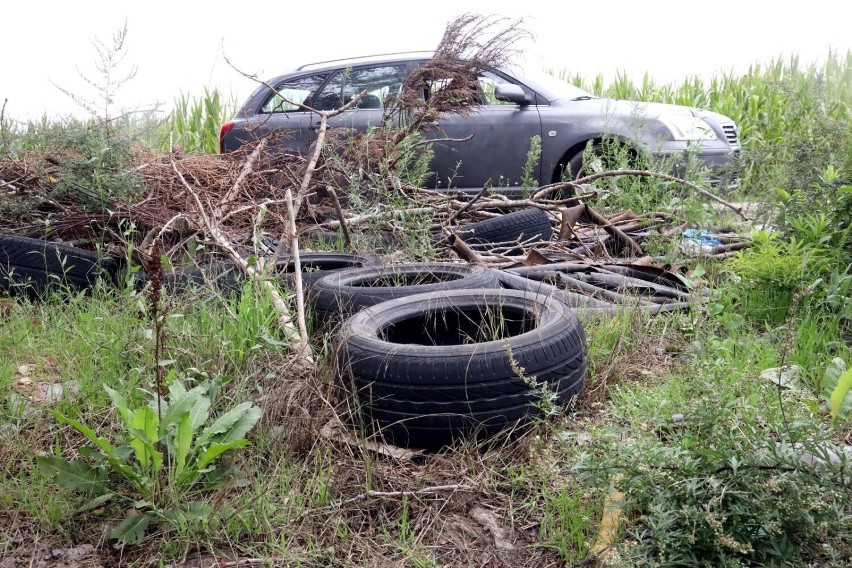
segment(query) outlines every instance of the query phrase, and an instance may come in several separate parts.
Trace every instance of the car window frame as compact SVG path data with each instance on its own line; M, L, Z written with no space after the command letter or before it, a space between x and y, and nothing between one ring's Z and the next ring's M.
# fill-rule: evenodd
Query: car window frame
M271 111L264 111L263 109L271 99L277 95L285 84L315 76L324 76L324 78L320 83L314 93L310 93L302 104L308 106L317 93L321 92L325 87L329 80L334 74L335 70L323 70L291 76L281 81L262 99L255 112L256 115L271 116L278 114L283 114L301 112L311 112L303 107L291 110Z
M346 77L361 70L384 67L399 67L403 68L401 77L400 88L404 85L405 80L412 67L410 61L402 60L404 61L395 60L397 61L374 62L361 64L356 66L350 65L333 69L329 73L329 77L317 91L313 98L322 94L337 77L343 76L344 80L341 85L341 89L345 89L350 80ZM345 112L360 110L362 111L371 110L384 110L384 105L380 108L363 108L356 106L349 109ZM329 111L338 110L340 106L335 109L330 109Z

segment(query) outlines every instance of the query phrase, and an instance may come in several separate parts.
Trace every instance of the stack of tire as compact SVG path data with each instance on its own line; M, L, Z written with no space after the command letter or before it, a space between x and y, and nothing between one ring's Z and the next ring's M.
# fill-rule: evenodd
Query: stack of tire
M42 298L55 291L65 290L72 292L88 291L99 280L103 279L112 284L116 283L118 270L120 264L118 260L101 256L94 252L64 244L10 234L0 234L0 290L12 296L26 296L32 299Z
M336 329L338 376L355 401L366 426L380 437L400 446L430 448L444 446L462 438L484 438L525 426L530 419L550 408L562 407L582 391L587 370L585 334L575 313L559 299L526 291L502 289L494 270L463 264L415 263L338 271L316 280L309 295L316 317L327 327L344 320Z

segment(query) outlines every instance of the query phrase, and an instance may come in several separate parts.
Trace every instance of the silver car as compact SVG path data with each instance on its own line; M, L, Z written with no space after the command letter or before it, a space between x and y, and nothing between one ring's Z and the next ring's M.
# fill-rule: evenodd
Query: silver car
M598 152L605 141L616 141L634 156L649 156L674 173L682 171L686 155L704 166L710 184L729 183L736 179L735 157L741 152L736 125L730 118L714 112L683 106L599 98L546 73L529 73L513 68L487 70L479 75L483 102L470 115L447 114L425 135L439 139L469 139L462 142L436 141L428 186L477 191L487 183L510 192L519 189L533 138L541 138L540 160L526 177L541 186L570 177L574 179L589 169L583 158ZM429 60L431 54L418 52L340 60L306 65L267 81L278 93L263 85L255 90L232 120L220 129L220 149L223 154L264 136L287 131L288 135L275 137L276 143L296 152L306 154L319 126L319 116L293 103L299 103L321 111L340 108L360 92L367 91L358 106L329 119L329 128L349 128L362 131L381 122L386 100L401 89L406 73ZM442 88L439 81L429 87Z

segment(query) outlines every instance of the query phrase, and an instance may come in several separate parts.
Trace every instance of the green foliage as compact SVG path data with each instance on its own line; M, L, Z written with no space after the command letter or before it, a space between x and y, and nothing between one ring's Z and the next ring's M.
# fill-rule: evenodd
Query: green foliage
M541 136L535 135L530 140L530 145L522 172L521 184L525 192L529 192L533 188L538 186L537 180L539 176L539 171L542 148Z
M218 458L228 451L245 447L249 443L244 437L260 418L261 410L249 402L240 404L209 423L211 405L219 388L219 383L205 381L187 391L172 370L168 398L154 397L149 405L131 409L122 395L108 386L103 385L122 421L125 445L116 446L81 422L54 411L50 412L60 424L72 426L92 444L79 450L84 460L71 460L58 456L39 456L36 461L43 472L53 477L64 488L84 492L93 498L80 509L86 510L99 506L114 498L120 498L134 502L134 511L110 531L110 537L122 544L139 543L149 523L155 520L168 519L172 510L185 508L188 496L213 489L226 479L227 467L216 465ZM124 487L109 488L108 471L130 487L130 492Z
M114 129L109 130L103 125L92 122L86 123L69 122L57 141L57 146L67 152L60 164L56 176L57 180L53 193L55 197L70 197L85 207L99 209L112 207L118 200L131 200L142 190L133 166L133 141Z
M611 473L620 472L615 486L625 493L624 507L630 521L624 542L618 547L615 565L690 566L799 566L814 562L841 565L852 561L852 550L849 546L852 530L848 520L852 510L848 481L852 464L847 458L836 462L826 459L833 446L818 433L801 426L789 435L802 442L791 444L766 440L759 424L737 418L732 407L716 409L695 410L681 429L663 431L661 441L645 439L617 447L617 454L601 459L586 455L577 470L585 480L603 488L609 486Z
M589 80L566 70L557 73L560 77L597 95L632 100L678 104L709 109L723 114L736 121L743 149L739 164L741 185L748 200L783 198L786 217L796 217L813 211L823 211L831 218L847 227L852 216L850 197L842 188L850 185L852 173L852 130L849 126L852 115L852 51L844 53L831 53L823 64L802 65L796 55L787 60L777 59L765 64L755 64L743 75L717 74L707 81L695 76L685 78L679 83L659 84L646 74L638 84L622 73L608 84L601 74Z
M848 416L852 410L852 369L848 369L844 360L836 356L827 366L823 378L821 387L823 395L829 404L831 417L835 422L841 417Z
M203 96L193 98L183 93L175 101L175 108L163 127L161 150L167 152L171 146L180 146L185 152L215 154L219 153L219 130L222 124L233 117L237 109L236 101L233 96L227 101L219 90L205 87Z

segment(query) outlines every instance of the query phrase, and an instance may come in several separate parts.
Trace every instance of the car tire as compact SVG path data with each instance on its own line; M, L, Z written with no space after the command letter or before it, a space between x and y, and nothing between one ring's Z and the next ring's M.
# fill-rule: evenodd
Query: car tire
M454 232L466 243L475 248L482 248L481 245L516 242L521 240L526 241L532 239L544 241L550 241L553 233L550 217L543 209L535 208L530 208L499 216L494 218L457 227Z
M65 244L14 235L0 234L0 288L11 295L25 295L33 299L41 298L53 291L65 289L76 292L88 290L100 279L104 279L115 285L120 262L115 259L102 256L95 252L81 249Z
M369 429L399 445L435 448L469 436L486 437L522 423L540 413L543 392L552 393L555 404L564 405L583 390L587 370L585 334L575 313L559 300L544 295L512 290L460 290L429 294L421 294L370 306L346 321L341 328L338 354L339 376L353 392ZM505 316L507 334L486 337L473 328L484 329L493 316Z
M497 288L501 285L491 270L481 266L453 263L409 263L403 264L341 270L321 277L314 282L308 295L316 324L323 325L356 312L362 308L386 301L412 295L458 289L476 289Z

